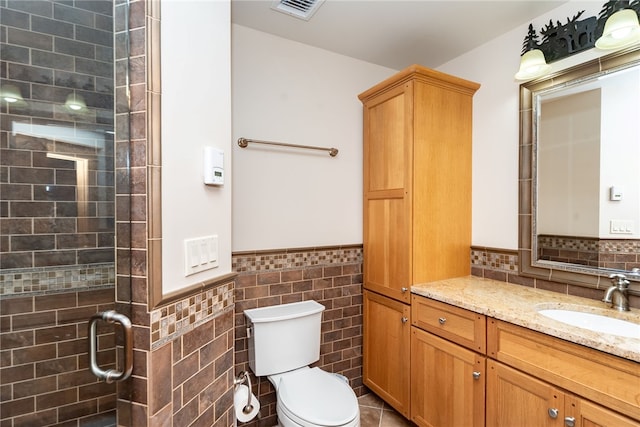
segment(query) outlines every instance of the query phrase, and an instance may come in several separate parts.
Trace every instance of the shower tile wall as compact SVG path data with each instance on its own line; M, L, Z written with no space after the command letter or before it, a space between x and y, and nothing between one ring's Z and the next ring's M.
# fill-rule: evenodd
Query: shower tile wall
M114 308L115 185L114 172L114 90L113 1L40 1L0 0L0 78L3 87L9 84L18 88L24 100L8 105L2 102L0 132L0 298L0 385L2 426L85 425L108 425L114 421L116 403L116 385L98 381L88 370L87 341L87 321L92 314ZM98 361L102 367L115 367L113 327L98 327ZM65 107L66 97L73 93L82 96L88 108L75 113ZM119 67L117 73L120 87L126 83L125 68ZM123 32L124 3L120 2L118 24ZM127 141L126 126L119 129L118 139ZM128 116L126 109L118 115Z
M113 107L114 103L113 62L113 2L102 0L71 3L42 0L38 1L1 1L2 24L0 31L2 43L0 76L3 86L12 85L19 89L24 101L3 104L0 140L2 237L0 241L0 267L4 274L12 274L11 286L2 286L0 292L5 294L66 289L79 286L81 282L64 279L56 283L42 281L43 289L32 289L33 282L20 277L20 272L51 266L67 266L68 277L77 275L91 265L114 262L114 194ZM67 95L83 96L88 108L75 113L65 107ZM113 279L115 273L106 274Z
M64 424L75 425L79 419L85 425L109 425L109 421L115 419L116 385L100 381L88 370L87 341L87 319L94 313L114 308L112 287L110 289L50 295L16 297L0 300L0 329L0 379L0 414L2 426L43 426ZM102 366L114 366L114 336L112 328L98 328L98 346L99 350L97 359Z
M312 299L318 301L326 307L322 317L321 356L316 365L330 372L342 374L348 378L351 386L359 396L366 392L362 381L362 246L333 247L234 253L232 259L233 269L237 274L235 296L236 300L235 321L235 376L244 371L250 371L248 364L248 345L243 311L247 309ZM258 384L251 373L255 393L261 402L260 418L244 425L249 426L271 427L276 424L275 391L267 379L262 377Z

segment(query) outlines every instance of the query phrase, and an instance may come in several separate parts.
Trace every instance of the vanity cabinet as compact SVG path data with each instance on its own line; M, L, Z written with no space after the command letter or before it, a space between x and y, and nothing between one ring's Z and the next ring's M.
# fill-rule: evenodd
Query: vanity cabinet
M418 426L556 427L640 427L640 365L636 362L608 354L455 306L413 294L411 306L411 420Z
M486 322L484 316L442 303L413 295L412 301L411 362L411 420L419 426L429 427L436 426L456 426L481 427L485 425L485 372L486 358L484 354Z
M410 354L406 358L406 368L389 362L397 359L397 353L410 349L411 341L409 315L393 315L410 311L411 294L410 288L413 284L446 278L465 276L470 273L469 253L471 234L471 164L472 96L480 85L417 65L413 65L359 95L363 108L363 283L365 289L363 331L363 383L406 417L410 416ZM407 318L402 327L395 324L402 318ZM394 322L392 326L385 326L385 322Z
M553 427L640 427L640 423L591 402L578 396L566 392L543 381L493 360L489 359L487 363L487 388L486 417L488 426Z
M495 319L490 319L487 324L487 354L491 359L487 364L487 388L486 409L487 425L506 426L518 425L584 427L631 426L640 427L640 365L633 361L624 359Z

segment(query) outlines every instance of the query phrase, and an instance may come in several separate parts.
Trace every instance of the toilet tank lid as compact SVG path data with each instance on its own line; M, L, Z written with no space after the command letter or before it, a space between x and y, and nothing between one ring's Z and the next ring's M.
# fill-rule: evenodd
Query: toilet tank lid
M324 306L313 300L299 302L245 310L244 315L254 323L261 323L285 320L307 316L322 312L325 308Z

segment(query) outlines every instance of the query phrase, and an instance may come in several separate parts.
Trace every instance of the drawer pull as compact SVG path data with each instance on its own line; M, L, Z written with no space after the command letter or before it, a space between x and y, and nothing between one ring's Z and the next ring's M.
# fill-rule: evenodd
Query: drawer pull
M438 320L439 324L444 325L446 322L446 318L442 317L441 316Z
M408 322L408 318L406 317L402 317L401 320L403 324Z
M408 291L408 288L406 287L402 287L401 290L402 293L404 293Z
M474 371L472 375L473 375L474 380L479 380L481 375L481 373L482 372Z
M565 426L568 427L575 427L575 423L576 419L573 417L565 417L564 422L565 420Z
M557 418L559 414L559 410L556 408L549 408L548 411L548 416L549 414L550 418L555 419Z

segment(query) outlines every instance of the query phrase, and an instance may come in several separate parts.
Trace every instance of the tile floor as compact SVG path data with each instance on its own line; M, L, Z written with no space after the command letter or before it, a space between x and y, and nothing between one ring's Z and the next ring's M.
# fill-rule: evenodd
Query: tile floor
M359 397L360 419L361 427L411 427L413 424L400 415L392 408L373 393L370 393Z

